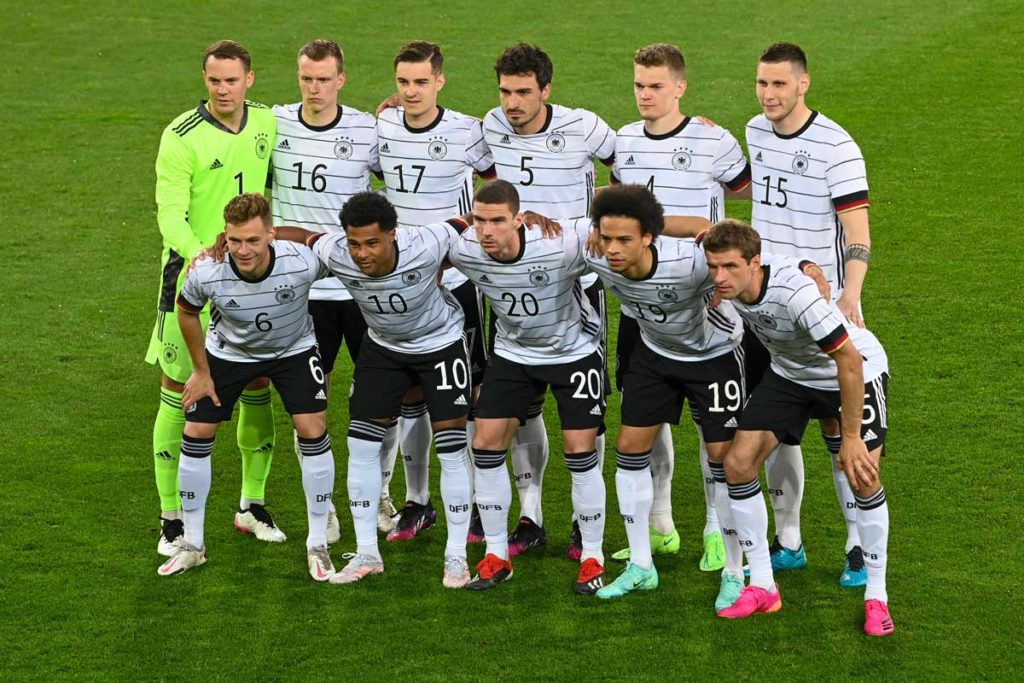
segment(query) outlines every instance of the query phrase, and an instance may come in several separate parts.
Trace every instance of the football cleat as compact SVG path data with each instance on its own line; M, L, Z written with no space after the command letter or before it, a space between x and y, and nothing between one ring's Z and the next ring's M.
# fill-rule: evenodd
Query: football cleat
M357 582L370 575L383 573L384 569L381 558L365 554L345 553L342 559L349 559L348 564L339 572L334 573L329 579L330 584L349 584Z
M582 556L582 539L579 525L577 520L573 520L572 529L570 536L569 543L566 552L566 557L571 561L579 562Z
M740 578L724 572L721 577L720 590L715 602L716 613L733 606L739 597L741 592L744 588L744 581Z
M803 544L794 550L782 546L776 536L773 541L770 552L772 568L774 572L778 572L804 568L807 564L807 559Z
M413 501L407 501L399 514L395 528L387 534L386 541L400 541L411 540L417 536L419 532L433 525L437 519L437 512L428 499L427 504L419 504Z
M398 521L398 513L389 494L388 496L382 496L379 503L377 525L379 531L386 534L393 531Z
M287 537L276 525L272 517L263 505L252 503L248 509L239 509L234 518L234 526L240 532L254 535L259 541L280 543L285 541Z
M158 568L158 574L162 576L169 576L182 573L194 567L200 566L206 562L205 549L198 549L183 541L182 542L179 550Z
M670 534L661 534L652 527L650 530L650 542L652 555L673 555L678 553L681 544L678 531L674 529ZM623 561L629 560L631 556L629 548L627 547L612 554L612 558L616 560Z
M480 591L493 588L499 583L510 579L513 573L511 560L503 560L492 553L486 555L476 566L478 575L464 586L469 590Z
M707 572L718 571L724 568L725 564L725 549L722 535L720 531L716 531L703 537L703 554L699 566L699 570Z
M577 579L574 588L575 593L582 595L593 595L604 586L604 568L598 560L594 558L589 558L581 563Z
M308 550L307 561L310 576L316 581L321 582L328 581L335 573L333 563L325 546L317 546Z
M607 599L621 597L631 592L642 590L654 590L659 584L659 579L657 571L653 564L650 569L644 569L629 561L621 574L611 583L599 589L596 593L597 597Z
M894 631L894 624L890 614L886 603L876 599L865 601L865 618L864 631L867 635L876 636L884 636L890 634Z
M781 596L776 585L775 590L770 592L760 587L751 585L743 588L733 605L724 609L716 610L717 615L722 618L735 619L745 618L757 613L773 613L779 611L782 606Z
M161 517L161 531L159 536L157 552L161 555L167 557L171 557L177 553L181 548L184 541L184 525L182 520L178 519L168 519Z
M867 571L863 559L863 553L860 546L854 546L846 556L845 565L838 582L841 587L861 587L867 585Z
M460 589L465 587L470 581L470 575L468 569L468 564L465 557L455 556L446 556L444 560L444 571L442 583L445 588L454 589Z
M534 521L527 517L522 517L516 528L508 537L508 548L510 557L514 557L522 554L531 549L547 545L547 537L543 528L537 525Z
M332 507L328 514L326 538L329 545L335 544L340 541L341 536L339 519L336 510Z
M468 533L467 536L467 544L485 542L485 535L477 506L473 503Z

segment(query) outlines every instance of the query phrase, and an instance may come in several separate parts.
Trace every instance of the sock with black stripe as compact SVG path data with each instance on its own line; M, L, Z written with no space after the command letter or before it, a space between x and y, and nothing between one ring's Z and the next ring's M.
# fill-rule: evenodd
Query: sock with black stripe
M624 520L630 551L630 562L644 569L651 569L653 566L648 525L653 498L654 488L651 472L651 451L640 453L623 453L617 450L615 482L619 508Z
M383 454L383 440L388 426L365 420L351 419L347 441L349 456L347 472L347 488L356 536L357 553L380 558L378 545L376 522L382 487L382 476L381 462Z
M775 591L775 584L771 565L769 545L767 539L768 516L764 498L762 494L759 479L756 478L748 482L737 484L728 484L729 497L740 545L745 551L750 568L750 585L760 587L770 591Z
M505 451L474 449L474 485L476 501L486 541L486 553L495 555L504 560L508 560L508 515L512 497L511 485L505 465L506 459Z
M709 460L709 467L714 483L714 500L717 511L718 524L722 534L726 557L726 562L724 571L741 580L744 578L743 569L743 554L741 549L730 502L723 463Z
M406 499L423 505L429 501L429 461L432 432L430 420L425 402L415 404L401 406L401 415L399 421L399 430L401 437L401 450L406 480Z
M543 403L537 403L530 406L525 424L518 428L513 438L510 449L513 473L516 478L522 516L530 518L539 526L543 526L542 495L543 478L549 456L549 444L543 416Z
M185 541L199 550L205 547L204 533L205 509L212 481L211 455L214 443L213 437L207 439L183 435L179 465L179 477L184 524L184 535Z
M598 457L595 451L578 453L565 453L566 463L571 475L572 487L571 495L575 517L579 526L582 545L581 562L592 557L604 565L604 559L602 547L605 523L606 489L598 464Z
M248 509L252 503L263 504L265 496L265 485L271 468L276 436L273 413L271 388L269 386L261 389L243 391L239 399L239 413L236 430L237 444L241 455L242 483L240 509Z
M466 557L466 542L469 529L470 515L473 498L473 473L469 463L465 430L453 428L438 431L434 436L438 458L441 466L440 482L441 498L444 506L447 529L445 556Z
M302 481L306 502L308 524L307 549L327 545L327 523L334 486L335 466L330 437L326 432L319 437L309 438L298 437L298 443L302 457L300 462L302 475Z
M860 536L857 523L857 509L856 498L850 486L845 472L839 464L839 453L842 440L840 435L833 436L822 433L822 438L831 457L834 486L846 526L847 538L844 552L848 553L853 547L861 545Z
M873 494L864 498L856 497L857 520L862 546L864 562L867 570L868 580L865 592L865 600L877 599L887 603L886 577L887 561L887 548L889 529L889 513L884 487Z

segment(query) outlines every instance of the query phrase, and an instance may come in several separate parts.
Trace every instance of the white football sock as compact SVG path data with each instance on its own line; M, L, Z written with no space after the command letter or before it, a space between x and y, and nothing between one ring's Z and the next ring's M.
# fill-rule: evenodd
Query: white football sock
M709 464L709 459L706 444L699 426L696 425L699 438L699 458L703 481L705 505L705 523L702 535L706 536L720 531L720 522L717 511L715 482Z
M205 439L183 435L180 454L178 479L181 496L185 541L193 547L200 549L205 548L204 531L206 502L211 488L212 474L211 455L214 442L214 438Z
M303 488L306 500L308 524L307 549L327 545L327 520L334 487L335 470L334 459L329 435L325 432L321 437L309 439L297 438L303 457L300 462Z
M512 498L511 485L505 465L506 452L474 449L474 485L475 497L486 541L486 553L495 555L504 560L508 560L508 516Z
M594 558L603 565L604 559L602 547L605 522L606 490L604 481L598 466L598 457L595 451L588 453L565 453L566 463L570 471L572 483L572 499L574 514L579 526L582 543L581 562L590 558Z
M744 549L750 568L750 585L760 587L774 592L775 586L771 564L769 544L767 538L768 515L759 480L755 479L742 484L729 484L728 488L731 507L740 544Z
M743 568L743 555L734 521L723 465L723 463L708 462L715 486L715 502L720 530L722 534L726 557L726 563L723 571L739 579L744 579Z
M848 553L853 547L861 545L859 532L857 524L857 509L856 500L845 473L838 463L838 457L841 444L841 436L821 435L831 456L833 479L837 497L846 524L847 536L844 553Z
M549 455L549 446L543 416L532 406L530 412L537 412L536 416L528 416L525 424L517 429L510 448L513 473L515 477L520 500L521 516L530 518L539 526L543 526L542 497L543 478Z
M644 569L651 569L653 565L650 542L650 534L647 521L649 517L653 498L653 483L650 465L650 452L629 454L617 452L616 457L617 468L615 477L616 489L620 512L623 517L630 549L630 562Z
M794 446L779 444L766 461L765 466L766 478L774 513L776 533L781 545L792 550L797 550L802 544L800 529L800 513L804 484L804 465L800 446Z
M674 449L671 428L669 424L663 424L656 438L650 453L650 471L653 483L653 500L651 509L650 526L660 533L667 535L672 533L675 528L672 516L672 504L671 500L672 480L674 469Z
M381 455L379 464L381 472L381 485L380 498L390 497L390 483L394 475L398 452L399 430L397 426L397 421L393 421L386 428L382 441Z
M860 535L864 560L868 576L868 580L865 592L865 600L877 599L887 603L886 579L888 534L889 530L889 513L884 488L880 488L878 492L866 498L857 498L857 519Z
M441 465L440 488L447 528L447 537L445 555L466 558L466 541L469 528L470 515L473 498L473 473L469 463L465 431L461 429L446 429L438 432L435 436L438 457Z
M348 435L348 445L349 455L347 473L347 488L356 536L357 553L379 558L380 554L377 541L377 513L380 500L382 475L381 463L384 453L383 439L386 432L393 429L369 421L351 420Z
M406 480L406 500L425 505L429 499L429 461L432 432L430 420L425 403L420 403L413 405L402 405L399 423L399 431L401 435L401 449Z
M293 447L301 468L303 457L299 442L299 438L296 431L293 428ZM329 512L337 512L333 502L333 498L328 500ZM333 481L333 474L332 479Z

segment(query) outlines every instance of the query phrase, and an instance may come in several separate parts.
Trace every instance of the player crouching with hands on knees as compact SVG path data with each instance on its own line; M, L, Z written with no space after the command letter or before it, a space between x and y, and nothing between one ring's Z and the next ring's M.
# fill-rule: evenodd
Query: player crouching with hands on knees
M220 422L228 421L244 387L256 377L271 379L294 423L302 453L301 469L309 524L307 543L309 573L317 581L327 581L335 572L327 550L327 519L334 482L334 461L325 419L327 403L324 379L307 304L311 284L330 273L308 247L288 242L275 242L269 203L262 195L250 193L235 196L224 209L227 256L223 261L202 258L187 275L178 298L178 320L195 369L185 385L182 402L186 418L179 469L185 544L157 570L162 577L177 574L205 563L204 515L211 484L211 453ZM211 323L204 340L198 313L209 300L212 308Z

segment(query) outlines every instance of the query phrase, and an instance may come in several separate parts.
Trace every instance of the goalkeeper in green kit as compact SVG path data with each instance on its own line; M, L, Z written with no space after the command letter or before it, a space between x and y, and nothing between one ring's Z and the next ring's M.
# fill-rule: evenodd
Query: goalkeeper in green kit
M178 461L185 419L181 406L181 392L192 371L191 360L177 323L175 304L190 258L213 244L224 228L223 211L226 204L239 193L264 191L276 132L275 116L269 108L246 101L245 96L254 79L249 51L233 41L219 41L205 50L202 75L210 97L176 118L163 132L156 162L156 198L159 229L163 240L162 265L157 317L146 359L150 364L159 364L162 371L159 407L153 430L154 465L161 506L161 531L157 552L167 556L175 555L183 540L178 481ZM249 385L241 396L236 436L242 457L242 498L234 521L235 527L264 541L281 542L286 538L264 507L264 487L271 463L275 438L269 381L262 377ZM210 310L203 310L202 323L209 323ZM213 310L214 324L219 314Z

